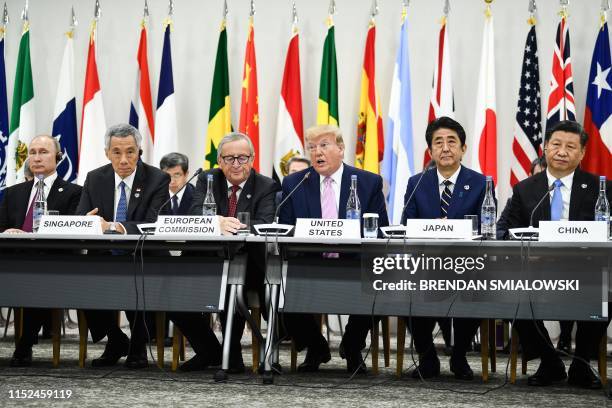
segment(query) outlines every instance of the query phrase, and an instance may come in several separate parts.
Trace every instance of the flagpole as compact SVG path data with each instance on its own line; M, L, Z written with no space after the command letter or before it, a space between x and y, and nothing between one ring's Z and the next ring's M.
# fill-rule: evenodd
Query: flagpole
M296 4L295 0L293 0L292 5L292 33L295 34L298 32L298 20L299 22L297 11Z
M532 26L536 25L537 21L535 16L537 11L536 0L529 0L529 5L528 9L529 15L529 19L527 20L528 24Z
M328 11L328 15L327 22L328 27L332 26L334 24L333 20L333 16L335 15L337 10L335 0L330 0Z
M604 25L607 21L607 12L608 12L610 8L610 4L609 0L602 0L601 4L600 17L600 29L604 30L603 29Z

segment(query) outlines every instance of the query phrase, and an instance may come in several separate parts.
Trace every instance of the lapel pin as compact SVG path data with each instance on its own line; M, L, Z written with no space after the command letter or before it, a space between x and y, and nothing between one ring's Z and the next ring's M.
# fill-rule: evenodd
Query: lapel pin
M139 198L140 197L140 193L135 193L134 196L135 198Z
M251 194L247 194L246 197L248 199L252 198L251 197Z
M63 187L59 187L61 188L58 188L58 192L63 192L64 191Z
M468 185L464 185L464 189L467 190L471 189L470 188L470 186Z
M582 184L581 187L582 189L586 189L587 188L587 184Z

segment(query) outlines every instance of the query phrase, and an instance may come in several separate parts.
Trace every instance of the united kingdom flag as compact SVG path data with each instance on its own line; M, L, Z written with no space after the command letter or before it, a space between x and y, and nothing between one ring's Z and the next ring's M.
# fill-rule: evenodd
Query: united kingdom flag
M547 131L558 122L564 120L575 120L575 114L576 112L573 89L573 81L570 50L570 42L569 27L567 21L567 16L563 13L557 29L555 46L552 65L552 72L548 102L546 129Z

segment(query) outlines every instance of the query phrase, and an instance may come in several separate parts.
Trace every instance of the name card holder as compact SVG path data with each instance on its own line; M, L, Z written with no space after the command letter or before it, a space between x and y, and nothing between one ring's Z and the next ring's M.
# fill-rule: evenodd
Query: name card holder
M357 239L361 239L360 220L354 219L325 219L297 218L294 237L305 238L336 238Z
M463 219L408 219L406 222L406 238L419 239L457 239L472 240L472 221Z
M219 218L218 216L193 216L171 215L164 215L158 217L155 227L155 235L172 236L182 236L186 235L203 236L220 236L221 232Z
M604 221L540 221L539 226L539 241L544 242L608 242L608 223Z
M39 234L59 235L101 235L102 231L100 219L98 216L81 216L59 215L42 215L38 231Z

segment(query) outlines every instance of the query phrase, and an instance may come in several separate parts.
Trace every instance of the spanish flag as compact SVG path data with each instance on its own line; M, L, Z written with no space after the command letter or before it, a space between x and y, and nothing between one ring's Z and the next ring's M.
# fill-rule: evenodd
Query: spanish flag
M317 112L317 124L332 124L338 126L339 122L338 99L338 88L337 69L335 45L335 30L331 14L328 18L328 31L325 39L323 53L320 82L319 98Z
M373 20L369 26L367 35L361 84L361 91L359 117L357 132L357 140L355 166L362 169L378 174L380 170L379 164L383 158L384 152L384 140L382 120L379 98L377 94L375 82L375 42L376 28Z
M227 42L227 38L225 18L222 23L218 43L211 94L211 98L209 119L205 155L204 169L210 169L217 166L217 147L219 143L224 136L232 131L228 65Z
M249 136L254 146L255 152L255 157L253 167L256 171L259 171L259 126L258 103L257 73L254 37L254 32L253 17L251 16L249 22L249 29L245 55L245 59L243 72L242 91L239 130Z

